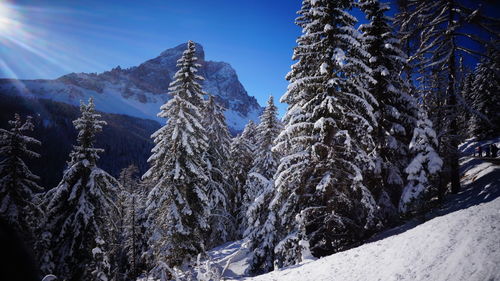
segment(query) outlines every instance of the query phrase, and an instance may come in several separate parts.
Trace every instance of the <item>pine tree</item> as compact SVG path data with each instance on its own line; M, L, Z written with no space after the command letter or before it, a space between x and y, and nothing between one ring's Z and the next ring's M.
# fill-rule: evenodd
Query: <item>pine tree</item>
M32 173L24 161L27 159L37 158L41 155L31 150L30 146L37 145L42 145L39 141L24 134L34 129L31 116L27 117L25 122L23 123L19 115L15 113L14 120L9 121L11 128L10 130L0 129L0 216L25 239L31 243L34 242L34 234L36 227L36 219L39 213L38 208L34 201L34 194L43 190L37 183L39 177Z
M273 143L276 138L282 129L282 125L277 116L277 108L274 104L273 97L271 96L265 109L260 117L260 121L256 131L257 141L256 145L255 158L253 162L252 167L249 171L244 189L245 190L244 201L244 207L247 219L249 215L248 210L255 200L266 188L271 182L272 186L272 180L279 162L279 155L275 152L272 151ZM253 208L260 208L261 207L254 206Z
M296 23L304 29L294 53L294 59L298 60L286 78L291 82L281 101L290 104L284 119L285 125L274 149L283 154L275 178L277 193L271 204L272 214L280 220L277 228L281 241L276 248L277 267L283 266L300 261L300 243L300 239L309 242L311 252L316 256L323 256L349 247L367 235L375 220L375 202L370 192L363 184L362 170L371 165L367 152L374 148L371 133L376 120L371 113L376 102L371 94L365 90L371 69L363 63L369 57L359 41L360 35L354 27L356 20L346 11L352 7L353 1L309 1L305 0ZM266 255L272 255L268 248ZM255 269L261 266L253 265Z
M395 0L397 11L394 17L394 26L397 31L397 36L400 42L400 46L407 58L411 57L418 49L420 42L420 37L421 27L417 28L418 18L413 17L415 7L412 3L412 0ZM404 78L410 80L413 76L415 70L417 70L414 65L414 60L407 60L404 66L404 71L401 73ZM413 90L413 87L409 89Z
M251 257L251 264L257 264L268 263L272 265L273 260L266 260L270 257L263 255L266 251L259 251L258 248L268 245L267 237L266 233L272 228L272 225L266 225L269 217L269 205L274 195L274 182L273 178L278 166L280 155L272 149L274 141L282 129L282 125L277 116L277 108L274 104L273 97L271 96L265 109L260 118L260 122L257 128L257 146L255 158L253 162L253 166L248 175L245 187L245 203L247 224L248 226L244 233L244 237L249 239L249 248L253 250Z
M381 3L377 0L361 0L359 4L360 9L364 12L370 23L361 25L360 29L363 33L363 42L370 56L368 64L373 71L372 76L374 80L369 85L368 89L378 101L374 108L377 125L374 131L375 151L374 155L375 161L375 169L368 175L370 189L374 194L386 218L397 218L397 208L404 185L404 170L408 163L408 144L410 140L410 133L416 123L417 111L415 100L406 93L407 86L401 75L407 59L405 54L399 49L399 41L395 36L388 17L383 14L390 9L387 5Z
M195 44L190 40L187 45L187 49L177 63L178 70L169 88L171 99L161 107L161 111L158 116L167 119L166 125L161 128L152 135L156 144L148 161L151 166L143 177L154 184L147 198L147 209L149 225L153 228L150 240L150 246L154 254L156 269L152 272L159 277L165 268L164 264L171 268L180 265L204 251L204 234L208 230L209 204L205 188L208 180L207 165L204 156L208 149L208 141L202 119L203 98L205 94L198 82L204 79L196 73L199 65L195 56Z
M428 119L427 114L424 109L420 109L416 128L414 130L413 137L410 146L410 150L414 157L413 159L405 170L408 175L408 183L404 189L399 205L399 209L402 214L407 214L421 211L430 195L429 190L429 179L432 175L436 175L441 169L443 162L435 150L438 144L437 138L432 126L432 122Z
M121 187L116 204L120 211L119 215L116 220L118 222L118 229L115 244L115 253L117 278L124 278L123 276L130 278L136 278L144 267L142 260L142 253L147 251L147 239L145 239L145 215L144 211L145 191L144 184L140 182L136 175L139 171L136 165L131 164L120 172L119 180Z
M131 190L130 188L133 184L133 173L137 173L137 168L132 165L121 170L118 180L120 184L115 202L116 207L118 208L118 212L116 212L116 217L112 219L114 220L117 228L114 232L115 236L110 246L110 252L112 268L114 269L113 275L115 280L123 280L127 273L127 267L129 267L128 263L126 250L123 246L126 240L125 234L126 224L126 220L128 209L128 202L131 195Z
M78 132L77 143L70 154L71 159L60 183L54 188L47 192L44 198L47 219L44 236L50 240L50 244L45 254L50 258L51 263L43 265L46 273L54 273L60 278L67 280L93 280L97 271L100 279L109 278L109 265L108 267L110 245L106 241L110 241L114 235L111 230L116 228L112 219L117 211L114 202L119 184L116 179L104 171L97 167L98 155L104 150L94 147L96 135L106 123L100 119L100 115L96 113L93 100L91 97L87 105L82 103L80 107L81 116L72 123ZM99 247L100 254L97 258L92 251Z
M232 187L229 193L230 203L230 211L232 215L236 220L237 233L236 237L241 237L241 236L246 228L246 218L245 208L243 208L244 188L247 176L252 166L255 155L256 133L257 128L254 122L250 120L243 130L242 134L232 139L230 147L230 157L229 161L230 179Z
M459 125L460 129L461 139L464 140L471 137L470 133L469 124L472 119L474 114L473 115L474 110L472 106L473 102L472 103L473 90L472 92L474 78L474 74L470 72L464 72L464 80L460 89L461 93L462 101L461 99L462 108L460 111L460 115L463 117L459 119Z
M471 135L479 139L487 139L496 137L500 135L500 54L500 50L490 49L488 56L479 63L474 74L474 79L471 90L472 94L472 101L471 105L474 110L472 116L470 129L471 131Z
M210 95L203 112L204 118L203 123L207 133L208 139L208 150L206 159L209 164L209 180L207 186L207 190L210 203L210 208L212 211L210 219L210 234L207 240L207 246L211 247L219 245L234 237L235 229L235 222L229 211L229 199L228 194L230 187L228 174L229 170L228 162L230 155L230 150L231 138L225 120L223 108L215 102L215 98Z

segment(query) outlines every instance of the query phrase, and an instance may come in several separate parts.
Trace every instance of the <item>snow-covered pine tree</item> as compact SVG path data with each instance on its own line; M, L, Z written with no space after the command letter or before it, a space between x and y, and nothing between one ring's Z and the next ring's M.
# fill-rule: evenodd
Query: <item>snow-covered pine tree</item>
M209 178L206 162L204 156L208 149L208 141L202 119L202 109L205 95L198 82L204 79L196 73L199 65L195 56L195 43L189 40L187 47L182 56L177 62L178 71L174 76L174 81L170 83L169 94L173 97L161 107L161 111L158 116L167 119L166 124L152 135L156 144L148 161L152 167L142 177L155 184L148 195L147 204L148 222L152 232L150 240L150 246L153 252L155 267L153 274L160 277L167 266L171 268L180 265L204 251L204 242L205 232L209 229L208 221L210 213L209 202L206 192L206 185Z
M110 245L105 241L111 241L114 235L111 231L115 229L113 219L117 210L114 204L119 184L117 180L97 166L98 154L104 150L94 147L96 133L101 132L105 121L100 120L100 114L96 113L93 99L90 97L88 104L81 103L81 116L72 123L78 132L77 143L70 154L71 159L60 183L44 195L44 203L47 218L44 236L50 237L50 245L45 253L52 263L44 265L44 270L66 280L94 280L94 273L98 271L101 279L105 276L109 277L108 253ZM99 248L100 254L96 261L93 251L94 248Z
M477 34L484 33L498 41L500 34L493 27L499 25L499 20L487 16L480 10L484 8L480 1L446 0L408 0L407 2L410 12L402 22L406 26L418 31L420 35L420 47L409 59L414 62L420 76L427 76L427 80L439 77L435 83L444 83L444 88L430 97L437 100L425 104L434 104L439 106L426 110L431 114L430 118L433 122L440 144L438 153L444 157L444 163L440 186L440 194L444 194L448 182L451 182L451 191L456 194L460 189L460 182L458 156L458 146L460 139L459 122L457 121L461 97L458 90L460 82L458 78L458 59L461 54L474 55L482 55L475 50L468 47L471 42L485 46L489 44ZM481 29L481 32L473 32L477 28Z
M256 129L257 141L256 145L255 158L247 177L246 183L244 188L245 192L243 203L243 207L246 214L246 219L250 221L248 225L251 229L254 223L258 221L262 207L263 202L254 202L256 198L262 194L273 181L273 177L279 162L279 154L272 150L274 140L279 134L282 128L282 124L277 117L277 108L274 104L273 97L271 96L265 109L260 117L260 122ZM252 209L249 214L249 209ZM252 217L249 217L250 213Z
M256 129L257 127L251 119L243 130L242 134L233 138L231 142L230 149L229 169L230 173L230 181L232 186L229 192L230 204L230 212L236 220L237 233L236 234L237 238L241 237L246 228L245 209L243 208L244 188L247 176L252 166L256 146Z
M277 108L274 104L273 97L271 96L265 109L260 118L260 122L257 128L257 145L255 158L253 162L253 166L248 175L245 187L245 196L244 205L246 210L247 228L243 236L249 240L249 248L254 250L251 255L251 264L258 264L267 263L271 265L273 264L272 256L260 255L266 253L257 249L267 243L268 236L266 235L268 230L266 224L269 214L269 205L274 195L274 182L273 178L279 163L280 156L278 152L272 150L274 141L282 129L282 125L277 116Z
M279 219L278 234L282 240L275 249L277 266L283 266L300 261L300 245L300 240L307 240L314 256L324 256L349 247L367 235L375 220L376 204L370 192L363 184L362 170L371 164L367 153L374 146L371 136L375 119L371 113L376 102L367 89L366 81L370 81L371 69L363 63L369 57L359 41L360 35L354 27L357 20L348 13L354 1L330 1L322 0L312 1L304 0L297 22L303 29L294 52L294 59L298 60L286 78L291 82L282 100L290 105L284 119L285 125L274 149L283 154L275 178L277 193L271 204L272 214ZM261 265L252 265L258 269Z
M408 146L411 136L411 132L415 126L418 112L415 99L409 96L406 91L407 85L401 76L407 57L399 48L399 40L394 35L390 19L384 14L389 10L389 6L381 3L377 0L361 0L358 5L365 14L370 23L361 25L360 29L363 33L363 42L370 57L367 63L373 70L372 75L374 80L369 85L368 89L378 102L374 108L377 125L374 131L375 151L374 155L375 169L369 172L367 179L367 184L374 195L385 219L395 219L398 215L398 205L404 185L404 170L408 164Z
M38 158L39 154L33 151L31 146L36 145L42 145L39 141L24 134L34 129L31 116L27 117L25 122L23 123L19 115L15 113L14 120L9 121L11 128L10 130L0 129L0 216L27 241L30 243L34 243L34 234L36 226L36 219L39 215L37 206L34 201L34 194L44 190L36 183L39 177L32 173L24 161L31 158Z
M137 176L138 170L137 166L132 164L122 170L118 179L121 185L120 193L118 197L117 206L121 210L119 220L120 235L117 236L116 244L119 254L116 261L117 265L115 269L121 276L126 276L133 279L137 277L144 268L144 264L142 260L142 253L147 251L147 240L144 235L146 230L144 224L146 219L144 210L145 192L144 184L140 182Z
M206 244L209 248L219 245L235 237L235 221L230 213L229 206L229 199L228 195L230 187L228 174L229 170L229 164L231 137L225 121L224 110L221 106L216 103L214 98L211 94L204 107L203 114L204 119L203 124L207 133L208 141L208 150L205 158L209 166L209 180L207 186L207 191L210 204L211 214L209 222L210 226L210 232L207 237Z
M131 165L121 170L118 180L120 184L115 202L118 211L113 219L117 228L114 232L115 236L110 244L110 253L112 268L114 269L112 274L116 280L123 280L127 274L128 268L130 268L127 257L127 250L123 246L126 240L125 232L126 226L126 220L128 209L129 198L131 197L134 183L133 184L134 179L132 178L133 174L138 172L136 166Z
M472 97L471 95L473 112L470 125L471 135L479 139L486 139L496 137L500 135L500 50L490 49L488 56L484 58L478 65L474 74L474 80L472 83Z
M419 111L417 125L414 130L413 137L410 144L411 155L414 157L405 170L408 175L408 183L405 187L399 203L399 209L402 214L406 215L420 211L425 205L427 200L430 196L429 189L430 178L441 170L443 162L435 150L438 144L436 134L432 127L432 122L428 119L427 114L422 107Z

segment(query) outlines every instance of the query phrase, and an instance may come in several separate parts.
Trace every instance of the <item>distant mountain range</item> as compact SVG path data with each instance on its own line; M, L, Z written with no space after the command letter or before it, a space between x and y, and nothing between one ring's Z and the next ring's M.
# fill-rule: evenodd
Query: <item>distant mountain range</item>
M90 73L74 73L68 74L54 80L28 80L0 79L0 94L47 99L78 106L80 100L87 101L90 96L94 97L97 109L104 112L121 114L160 121L163 125L164 121L156 116L161 105L169 99L168 86L177 70L176 62L181 56L186 47L186 43L164 51L160 55L137 66L125 69L118 67L100 74ZM239 81L236 72L228 63L222 62L206 61L203 48L200 44L196 44L197 54L201 68L198 73L206 78L202 85L205 91L215 96L217 102L226 108L225 114L229 128L234 133L241 131L249 120L257 121L262 109L254 97L249 96L243 86Z

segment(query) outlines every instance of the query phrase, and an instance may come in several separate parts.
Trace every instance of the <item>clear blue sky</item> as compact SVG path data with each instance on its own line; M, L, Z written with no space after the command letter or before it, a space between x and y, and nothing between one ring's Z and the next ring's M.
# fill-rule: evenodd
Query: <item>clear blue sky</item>
M204 45L207 60L224 61L229 63L235 68L240 80L250 95L254 95L262 106L271 93L278 99L285 92L287 83L284 77L289 70L292 63L291 58L296 39L300 34L300 29L293 23L301 1L285 0L255 0L249 1L227 0L209 0L117 1L88 0L84 1L45 0L29 1L1 1L16 6L16 20L23 32L9 35L24 44L24 48L17 46L12 42L0 41L0 53L4 64L0 71L0 77L29 79L40 78L55 78L70 72L102 72L118 65L125 67L135 66L158 55L164 50L191 39ZM284 112L285 106L280 105L280 111Z

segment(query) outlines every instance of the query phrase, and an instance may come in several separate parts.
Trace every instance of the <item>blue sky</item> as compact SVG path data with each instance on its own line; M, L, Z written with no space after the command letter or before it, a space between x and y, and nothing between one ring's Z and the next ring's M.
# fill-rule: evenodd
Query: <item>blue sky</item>
M126 67L137 65L160 54L164 50L192 39L204 46L207 60L224 61L229 63L235 68L240 80L250 95L255 96L261 105L265 104L270 93L278 99L285 92L287 83L284 77L289 70L292 63L291 58L296 39L300 34L300 29L293 23L301 1L279 0L236 1L232 0L132 1L88 1L38 0L36 1L8 1L8 5L15 5L18 20L26 33L24 37L20 34L15 35L29 47L22 48L1 40L0 48L2 59L9 67L0 69L0 77L29 79L40 78L55 78L70 72L101 72L117 66ZM280 110L282 114L286 106L281 105Z

